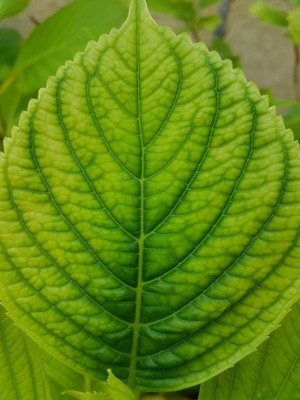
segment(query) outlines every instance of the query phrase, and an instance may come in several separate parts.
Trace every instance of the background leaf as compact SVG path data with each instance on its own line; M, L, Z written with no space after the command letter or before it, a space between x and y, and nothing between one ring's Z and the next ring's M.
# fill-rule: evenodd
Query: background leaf
M293 40L296 44L300 45L300 6L298 6L298 7L290 12L288 16L288 27Z
M49 385L52 397L55 400L68 400L72 399L71 396L64 395L61 393L67 389L72 389L80 391L86 391L94 389L89 378L72 369L61 363L39 348L39 351L45 370L46 375Z
M7 317L4 309L1 305L0 310L0 371L1 399L10 400L50 400L50 396L49 391L41 361L34 343L19 329L15 325L11 319Z
M250 12L255 16L259 18L262 22L274 25L285 26L287 26L288 22L287 19L288 13L279 9L266 5L265 3L261 1L256 1L250 8Z
M257 351L241 361L233 368L226 371L217 377L203 384L200 391L200 400L296 400L300 399L300 327L299 323L300 317L300 301L294 305L292 310L284 319L280 328L272 333L271 337L259 347Z
M22 39L21 38L20 34L16 31L12 29L5 28L1 28L0 31L0 85L4 79L14 63L20 49Z
M194 5L193 0L148 0L148 4L151 11L166 13L170 13L172 15L177 19L186 22L192 21L195 16L195 9Z
M3 19L14 15L20 12L28 5L30 0L1 0L0 3L0 19Z
M110 370L108 372L108 378L106 382L99 383L100 393L93 392L95 393L86 393L75 391L66 391L65 393L73 396L80 399L85 400L136 400L136 398L132 391L122 382L116 378Z
M106 377L107 368L132 388L147 391L175 390L199 383L226 369L255 349L279 323L299 294L300 161L298 144L254 85L246 81L244 75L201 44L194 45L186 35L176 36L166 27L158 27L150 17L144 1L133 1L129 18L119 31L101 37L98 43L90 42L85 51L59 70L36 100L31 101L11 139L6 140L5 151L0 163L0 238L3 248L0 258L0 285L3 301L9 311L30 336L54 356L71 366L98 379Z
M112 28L121 24L125 17L126 13L119 0L80 0L69 5L61 9L36 28L30 36L24 42L21 50L16 62L13 74L14 78L18 80L18 85L23 93L30 93L45 85L47 78L56 72L57 68L69 58L73 57L75 53L83 49L88 40L98 40L101 33L109 32Z
M199 0L199 4L201 8L204 8L215 4L220 2L220 0Z

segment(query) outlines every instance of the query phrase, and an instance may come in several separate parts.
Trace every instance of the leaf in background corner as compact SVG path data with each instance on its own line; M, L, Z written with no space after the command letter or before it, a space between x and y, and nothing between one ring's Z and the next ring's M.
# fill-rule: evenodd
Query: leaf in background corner
M261 22L263 22L269 24L281 26L287 26L288 22L287 19L288 13L284 11L267 5L263 2L261 1L257 1L257 2L252 5L251 5L249 9L251 14L259 18Z
M1 0L0 3L0 19L3 19L17 14L23 10L29 3L30 0Z
M56 72L57 68L69 58L73 57L75 53L82 50L88 40L98 40L100 34L109 32L114 26L119 26L126 16L126 13L120 0L79 0L63 8L49 18L35 29L31 35L25 40L15 65L14 75L21 90L26 93L30 93L45 85L48 77Z
M300 157L299 146L253 83L248 83L240 70L233 70L231 62L222 60L216 52L209 52L202 43L194 45L187 35L176 36L168 27L158 27L151 17L143 0L133 0L128 18L122 28L102 36L99 42L90 42L84 52L76 56L74 61L66 63L39 93L39 98L30 102L11 138L5 141L5 152L0 161L0 240L4 249L0 256L0 283L2 300L11 314L34 339L54 356L68 365L97 379L104 379L108 368L131 388L143 391L171 391L198 384L226 369L253 351L279 323L299 295L300 283Z
M202 385L201 387L199 400L295 400L300 400L300 301L294 305L292 311L283 319L281 327L271 334L270 338L259 347L257 351L242 360L231 369L226 371L220 375Z
M20 49L22 40L20 34L14 30L4 28L0 30L0 85L9 77L14 63ZM0 94L0 137L2 138L6 135L10 136L10 130L12 126L16 122L15 118L22 95L21 94L14 84L11 84L5 92ZM27 97L27 104L29 100Z
M297 7L288 14L288 27L293 40L297 45L300 45L300 6Z
M1 399L6 400L50 400L50 395L43 368L41 361L34 343L22 332L6 314L4 308L0 305L0 375Z
M6 77L12 67L21 47L22 38L18 32L12 29L4 28L0 28L0 85Z

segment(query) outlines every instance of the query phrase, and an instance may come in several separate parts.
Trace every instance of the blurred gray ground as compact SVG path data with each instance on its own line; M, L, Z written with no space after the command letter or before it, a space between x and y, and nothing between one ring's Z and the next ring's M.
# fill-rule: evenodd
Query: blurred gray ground
M226 38L236 54L240 56L242 67L248 80L254 80L260 88L271 88L277 98L294 99L293 74L293 61L294 59L293 48L290 41L284 34L284 29L262 24L255 18L249 15L248 8L256 0L233 0L227 26ZM73 0L31 0L30 5L21 15L6 20L1 23L2 26L12 26L19 30L23 36L27 36L34 27L36 22L41 22L50 15L62 6L71 2ZM288 9L290 2L287 0L265 0L265 2L272 6L278 6L283 9ZM205 38L209 41L209 36L204 35Z

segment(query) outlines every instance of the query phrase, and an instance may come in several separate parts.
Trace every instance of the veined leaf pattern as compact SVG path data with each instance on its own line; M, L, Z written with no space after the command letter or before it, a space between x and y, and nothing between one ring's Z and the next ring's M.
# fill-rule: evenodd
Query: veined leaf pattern
M300 366L300 328L299 324L300 308L299 300L293 307L292 311L285 317L280 328L271 334L270 338L261 345L258 350L237 363L233 368L226 371L202 385L201 387L199 400L232 400L236 399L245 400L296 400L300 398L300 384L299 380Z
M0 369L1 399L10 400L51 400L51 398L42 363L35 345L20 329L16 327L14 323L6 314L4 308L0 305Z
M140 390L174 390L195 384L214 376L254 350L278 324L290 306L299 296L299 245L300 189L299 146L253 84L246 81L242 73L200 44L194 45L186 35L177 37L168 27L158 27L150 17L144 0L133 0L128 18L122 28L100 38L98 43L90 42L85 51L59 70L36 100L31 101L12 137L6 141L4 155L1 160L0 237L3 249L0 267L1 296L6 307L37 342L69 365L98 378L104 378L109 367L117 377Z

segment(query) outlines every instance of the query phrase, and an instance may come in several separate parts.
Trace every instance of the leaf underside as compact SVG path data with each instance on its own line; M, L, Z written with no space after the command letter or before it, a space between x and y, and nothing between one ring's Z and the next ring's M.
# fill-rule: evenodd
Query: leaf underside
M300 174L298 145L252 83L247 83L242 73L200 44L194 45L186 35L176 37L167 27L158 27L148 14L145 1L132 1L129 17L122 28L100 38L98 43L90 42L84 52L66 64L39 94L39 99L31 101L12 137L6 141L5 153L1 160L0 239L3 248L0 266L0 286L3 302L14 318L39 344L69 365L100 379L105 377L108 368L131 387L146 391L173 390L193 385L214 376L254 350L278 324L299 294L299 270Z

